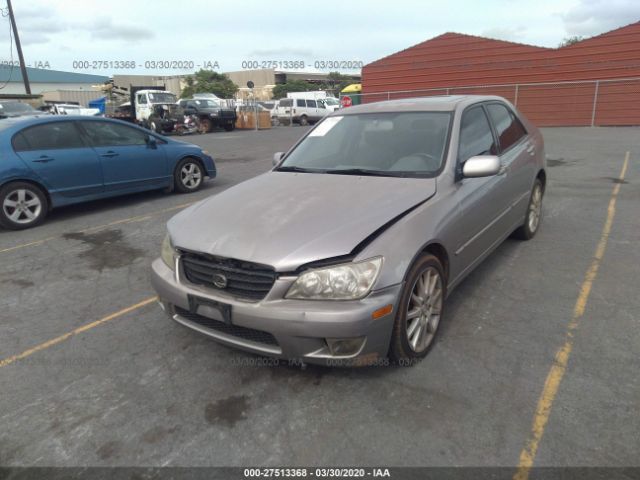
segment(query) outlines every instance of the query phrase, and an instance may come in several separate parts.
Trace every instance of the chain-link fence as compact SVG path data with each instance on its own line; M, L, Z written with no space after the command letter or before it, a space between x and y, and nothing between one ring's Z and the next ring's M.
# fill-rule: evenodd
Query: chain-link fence
M610 80L570 81L550 83L530 83L464 86L433 88L418 90L390 91L360 94L359 102L364 103L406 98L445 95L497 95L505 98L512 103L534 123L539 126L617 126L640 125L640 77Z

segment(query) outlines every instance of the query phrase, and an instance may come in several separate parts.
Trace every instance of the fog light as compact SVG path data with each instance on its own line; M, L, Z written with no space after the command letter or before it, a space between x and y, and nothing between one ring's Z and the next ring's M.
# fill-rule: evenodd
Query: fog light
M340 339L334 338L332 339L327 337L326 342L329 348L331 355L336 356L350 356L359 353L364 344L366 337L357 337L355 338L348 338Z

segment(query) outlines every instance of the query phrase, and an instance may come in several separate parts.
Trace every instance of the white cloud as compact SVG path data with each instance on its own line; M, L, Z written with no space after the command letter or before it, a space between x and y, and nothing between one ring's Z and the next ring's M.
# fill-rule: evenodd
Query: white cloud
M580 0L578 4L568 10L562 17L568 35L592 36L597 35L640 20L640 2L637 0Z
M312 67L315 60L361 60L367 63L424 41L448 31L478 35L535 45L554 47L566 36L596 34L640 19L640 0L536 0L535 5L529 0L458 0L397 0L391 9L388 0L351 0L347 11L329 9L311 14L300 9L300 0L280 0L275 8L273 2L251 0L242 4L193 0L174 8L150 8L147 2L126 0L65 0L61 2L46 0L31 0L27 2L13 2L26 58L48 61L54 69L71 71L75 60L134 60L138 65L147 60L188 60L200 64L206 61L217 61L222 71L240 70L243 60L301 60ZM0 21L0 59L9 58L8 24ZM91 70L83 73L111 74L120 72ZM140 67L130 73L150 73ZM174 74L178 71L164 70L153 73Z
M509 41L514 42L524 42L526 32L526 28L522 26L516 27L495 27L484 30L481 34L481 36L494 39Z

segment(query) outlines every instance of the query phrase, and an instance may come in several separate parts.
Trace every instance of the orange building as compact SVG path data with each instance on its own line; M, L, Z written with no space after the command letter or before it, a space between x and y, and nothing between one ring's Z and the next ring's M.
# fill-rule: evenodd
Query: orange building
M503 96L513 103L536 124L542 126L565 125L640 125L640 21L621 28L561 48L546 48L455 33L444 34L366 65L362 72L362 83L365 102L414 96L454 94L494 94Z

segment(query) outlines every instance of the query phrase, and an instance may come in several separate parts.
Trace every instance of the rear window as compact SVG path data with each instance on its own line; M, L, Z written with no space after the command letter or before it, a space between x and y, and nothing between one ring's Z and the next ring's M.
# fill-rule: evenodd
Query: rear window
M6 102L4 103L0 103L0 112L13 113L20 113L35 112L34 108L27 104L19 102Z

